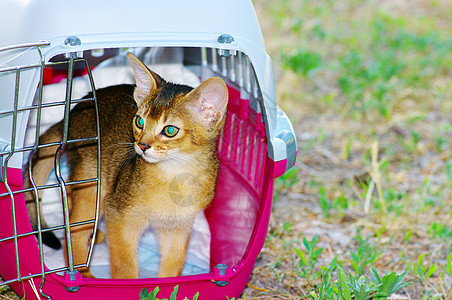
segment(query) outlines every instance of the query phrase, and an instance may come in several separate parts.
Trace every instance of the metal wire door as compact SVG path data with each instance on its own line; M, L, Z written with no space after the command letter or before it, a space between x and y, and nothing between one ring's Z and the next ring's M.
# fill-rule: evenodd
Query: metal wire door
M6 219L0 230L0 247L13 247L15 265L14 276L9 272L5 275L4 271L0 271L5 280L0 285L13 283L40 277L39 293L46 298L51 298L43 292L46 274L61 272L74 281L77 273L76 268L89 265L92 255L99 218L100 180L100 133L98 109L94 82L89 63L78 53L68 53L64 59L53 62L47 62L42 49L50 44L46 41L33 44L27 44L0 48L0 55L9 56L11 64L4 66L0 66L0 81L4 90L5 85L11 90L12 97L3 97L9 93L3 90L0 99L0 120L4 131L3 138L0 137L0 164L2 168L0 176L0 185L4 187L0 192L0 204L3 211L7 210L11 217ZM69 143L96 142L98 159L97 168L97 177L68 182L61 173L61 159ZM79 185L88 183L97 183L97 196L95 218L71 224L69 218L69 207L67 191L66 187ZM93 101L95 111L97 136L76 140L70 139L68 134L70 109L73 105L85 101ZM56 147L54 170L57 183L37 186L33 180L31 159L38 150L45 147ZM42 228L41 223L40 201L38 192L48 189L60 189L63 212L63 224L46 228ZM42 233L63 230L65 240L67 263L66 267L49 270L45 264ZM41 124L41 117L43 110L59 106L64 109L63 120L64 128L61 141L55 143L45 144L40 144ZM71 229L87 224L92 224L94 231L86 263L81 265L74 265L72 252ZM64 99L56 99L50 102L43 102L43 92L45 77L45 71L54 68L67 69L66 82L66 93ZM84 64L93 97L78 99L72 99L72 87L75 64ZM21 263L24 255L22 241L33 239L36 235L37 246L39 253L40 268L26 274ZM36 209L37 226L36 230L31 230L27 220L17 219L19 209L23 207L24 193L33 192ZM28 155L30 155L29 170L31 187L25 188L12 179L12 169L17 169L17 160L25 162ZM36 114L35 138L32 145L24 145L25 125L31 112ZM30 78L30 74L39 80L34 102L26 92L27 88L22 86L30 81L22 78ZM14 64L15 59L33 52L39 62L30 64ZM67 290L75 291L78 287L71 287ZM68 39L66 43L71 44L73 40ZM4 138L9 132L10 138Z

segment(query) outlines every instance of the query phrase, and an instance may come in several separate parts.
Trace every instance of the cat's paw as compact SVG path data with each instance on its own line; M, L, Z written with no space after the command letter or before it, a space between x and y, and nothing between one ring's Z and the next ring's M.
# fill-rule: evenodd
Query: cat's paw
M82 269L78 269L78 270L84 279L85 278L95 278L95 277L91 272L89 268L80 268Z

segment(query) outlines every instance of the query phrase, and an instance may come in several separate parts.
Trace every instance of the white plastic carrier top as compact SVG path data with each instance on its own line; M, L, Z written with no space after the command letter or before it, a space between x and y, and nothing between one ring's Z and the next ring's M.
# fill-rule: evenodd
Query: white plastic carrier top
M277 120L286 118L276 105L273 69L270 57L266 53L262 34L251 1L239 0L220 1L206 0L187 1L183 0L159 1L139 0L117 1L84 0L70 1L38 0L2 0L0 4L0 50L4 50L20 44L35 44L44 40L50 44L42 47L45 63L58 54L102 48L145 47L161 46L172 47L201 47L227 49L240 51L248 56L255 71L264 102L264 117L269 145L269 156L275 161L286 160L294 160L296 150L295 137L287 132L294 132L289 122ZM5 68L39 63L41 59L35 52L20 50L0 51L0 70ZM30 105L39 81L39 72L21 74L19 104ZM11 99L14 99L14 89L10 92L3 92L0 96L0 111L12 108ZM6 91L8 86L14 85L14 81L0 74L0 91ZM10 124L4 121L0 135L0 141L8 142L11 138L7 128ZM73 46L64 44L69 35L79 37L81 44ZM219 37L224 34L230 35L234 40L229 43L219 42ZM17 126L25 131L26 121L25 117L19 120ZM288 139L293 146L288 149ZM16 144L21 142L19 137Z

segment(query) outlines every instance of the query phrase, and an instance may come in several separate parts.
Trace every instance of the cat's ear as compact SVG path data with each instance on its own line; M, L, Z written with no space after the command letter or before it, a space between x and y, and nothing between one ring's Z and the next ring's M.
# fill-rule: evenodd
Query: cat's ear
M136 87L134 91L134 98L137 103L138 107L143 103L144 99L146 99L153 89L155 89L160 85L163 80L161 77L146 67L136 56L129 52L127 55L133 70L136 82Z
M193 113L194 118L203 124L208 127L218 129L219 125L220 125L226 110L228 99L228 90L226 84L221 78L215 77L208 79L199 85L199 86L189 93L188 98L188 107Z

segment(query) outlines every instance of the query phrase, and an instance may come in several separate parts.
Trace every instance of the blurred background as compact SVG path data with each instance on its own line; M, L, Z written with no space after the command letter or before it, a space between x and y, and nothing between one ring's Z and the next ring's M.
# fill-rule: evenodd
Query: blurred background
M243 299L338 299L339 283L335 283L339 265L344 272L353 299L369 299L353 296L352 286L362 288L375 296L378 277L393 271L399 276L391 279L398 289L392 293L390 299L452 299L452 251L452 122L451 80L452 73L452 0L377 0L373 1L353 0L336 1L330 0L253 0L266 43L267 51L273 59L278 103L289 116L297 133L299 145L297 165L276 182L276 193L267 240Z

